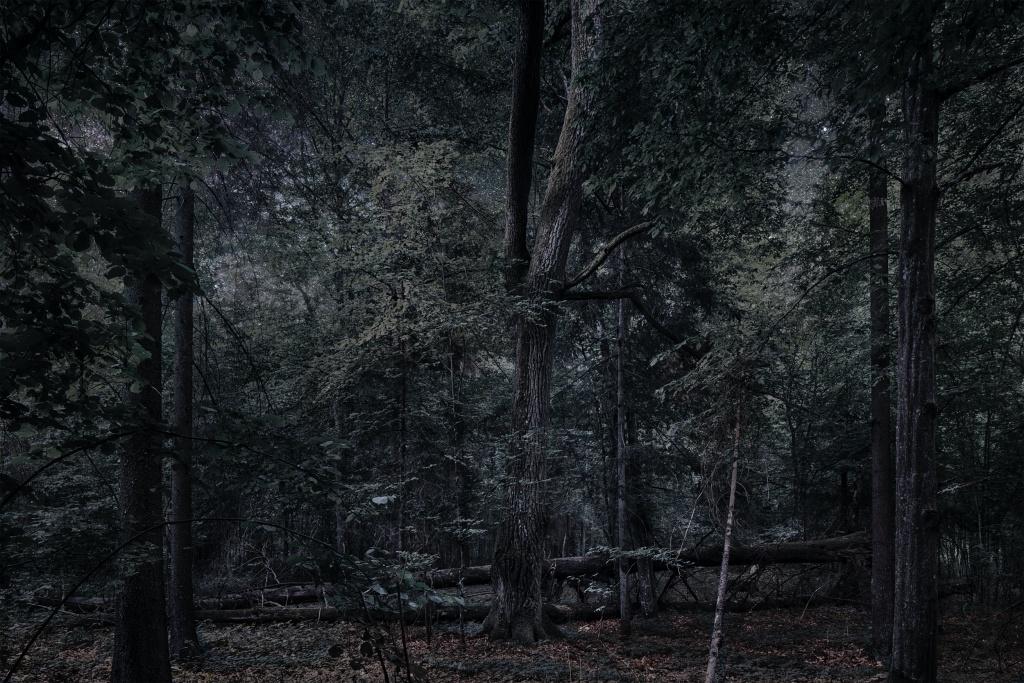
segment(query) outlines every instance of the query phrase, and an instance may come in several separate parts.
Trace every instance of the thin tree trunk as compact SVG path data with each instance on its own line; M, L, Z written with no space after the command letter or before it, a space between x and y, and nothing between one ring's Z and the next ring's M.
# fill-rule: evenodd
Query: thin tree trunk
M599 430L602 453L602 492L605 515L606 532L609 545L615 545L617 541L614 487L614 478L610 471L614 466L616 432L615 407L611 397L614 393L614 369L611 350L602 318L599 312L597 319L597 332L600 339L599 348L601 373L597 391L600 417Z
M617 307L616 336L616 461L617 478L616 503L616 520L617 534L620 553L625 553L628 545L626 495L626 463L627 457L626 440L624 369L625 336L626 332L625 299L619 299ZM620 616L620 632L625 637L630 636L631 626L628 562L627 558L620 554L618 561L618 573ZM619 246L618 258L619 284L623 284L623 247Z
M119 472L121 538L126 541L141 534L138 542L129 547L119 563L120 588L117 609L111 676L113 683L170 682L170 675L165 608L162 488L161 438L155 428L161 421L161 283L155 273L142 269L131 272L126 280L125 295L127 302L139 309L144 327L144 336L138 341L149 355L138 364L138 376L141 386L137 392L129 390L127 400L130 408L138 412L139 430L128 438L120 457ZM160 231L161 193L159 187L136 191L133 196L142 210L154 223L148 229Z
M452 404L451 446L452 450L454 475L456 483L456 513L459 520L469 519L473 497L473 487L474 481L472 468L467 464L464 450L467 425L462 404L462 367L465 350L463 344L450 337L449 342L449 366L450 396ZM459 554L457 565L463 567L469 564L471 547L467 539L460 535L457 545Z
M191 480L193 421L193 300L192 292L186 292L178 298L175 322L174 412L175 451L171 471L170 527L169 532L170 576L168 602L170 654L175 657L190 656L199 649L193 610L194 595L192 569L193 557L192 523L183 521L192 519L192 484ZM176 241L185 265L194 269L194 199L193 192L185 179L180 186L180 197L176 222Z
M483 629L493 638L527 643L559 633L553 624L544 624L541 606L542 566L546 524L544 487L550 408L550 391L557 315L551 301L553 291L563 282L570 243L577 223L582 195L582 145L594 90L582 76L583 67L594 58L600 26L596 0L572 0L572 68L567 105L542 204L537 235L528 268L519 289L535 306L516 316L516 353L510 442L503 518L498 527L492 573L495 598ZM521 35L521 40L529 44L530 35Z
M870 302L871 406L871 506L872 561L871 568L872 639L874 655L883 661L888 661L891 649L893 613L894 466L890 446L889 351L888 236L887 178L884 172L874 170L869 180L870 268ZM871 150L873 159L880 158L882 127L885 111L883 103L873 111Z
M932 4L921 8L923 26L905 87L903 104L907 145L901 200L903 211L899 265L899 311L897 373L898 399L896 423L896 510L894 611L891 680L899 682L930 683L936 680L936 642L938 610L938 533L937 478L935 456L936 387L935 382L935 286L934 277L935 231L939 197L937 185L938 129L941 100L933 85L933 51L931 39Z
M407 423L408 401L408 361L407 346L402 327L399 326L399 351L400 357L398 411L398 433L399 479L397 508L397 551L405 551L404 535L405 523L407 464ZM406 295L405 290L405 284L402 283L402 298L404 307Z
M715 611L705 683L712 683L724 679L724 675L720 676L720 658L724 636L724 617L728 578L729 563L731 550L738 473L741 409L741 400L737 402L734 433L734 445L730 479L729 500L723 542L722 557L718 585Z

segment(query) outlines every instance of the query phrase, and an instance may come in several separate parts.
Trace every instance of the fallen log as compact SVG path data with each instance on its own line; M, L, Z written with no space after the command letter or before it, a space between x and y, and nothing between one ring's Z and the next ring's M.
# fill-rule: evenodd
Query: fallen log
M869 541L866 534L856 533L839 537L809 541L787 542L732 548L730 565L756 565L799 563L821 564L847 561L852 557L869 553ZM583 556L556 558L548 561L545 570L548 576L555 579L585 576L610 576L614 568L613 559L607 555L597 553ZM434 588L446 588L460 585L477 585L490 583L490 565L434 570L422 574L423 581ZM655 559L651 561L653 569L660 571L696 566L709 567L717 566L721 561L722 546L717 545L676 553L669 559Z
M63 611L78 613L87 613L101 611L110 605L111 601L103 597L69 597L64 602ZM22 605L31 606L55 607L61 604L61 598L47 595L38 595L19 601Z
M312 585L295 585L263 590L254 590L219 596L213 596L201 598L196 601L196 608L201 609L239 609L257 606L264 606L281 607L289 605L323 601L327 597L333 596L335 592L333 586L327 585L318 586Z
M325 622L352 620L364 620L367 616L376 621L396 621L400 616L395 610L324 607L293 607L289 608L259 608L224 610L198 610L195 617L199 621L209 621L215 623L257 623L302 622L306 621ZM619 608L615 605L595 606L586 605L544 604L544 612L554 623L564 623L570 621L590 621L617 616ZM433 606L429 613L432 621L483 621L491 608L485 604L474 604L462 607L452 606L439 607ZM425 608L407 610L404 616L408 623L423 623L428 613Z
M776 543L745 547L737 546L732 549L730 565L807 564L845 562L854 557L868 557L869 542L866 534L858 533L839 537L808 541ZM285 585L273 588L198 599L195 606L202 611L231 611L270 606L276 607L317 602L338 595L337 589L330 584L318 585ZM615 563L608 555L594 553L589 555L549 559L545 568L546 575L557 580L589 576L611 579ZM431 570L420 575L425 584L437 589L490 584L490 565ZM650 561L654 570L663 571L697 566L712 567L720 563L722 549L720 545L703 547L671 554L671 559L657 559ZM83 612L99 611L107 606L106 599L72 597L65 603L64 610ZM49 606L59 604L59 598L38 596L33 599L34 604ZM635 571L635 563L631 563L630 570Z
M201 610L222 610L241 609L264 606L271 607L285 607L289 605L321 602L336 595L336 590L332 585L326 584L321 586L292 586L261 591L255 590L220 596L210 596L196 599L195 608ZM112 600L102 597L69 597L63 603L63 611L79 613L88 613L101 611L110 607ZM27 605L54 607L61 604L61 598L53 596L36 596L21 602Z

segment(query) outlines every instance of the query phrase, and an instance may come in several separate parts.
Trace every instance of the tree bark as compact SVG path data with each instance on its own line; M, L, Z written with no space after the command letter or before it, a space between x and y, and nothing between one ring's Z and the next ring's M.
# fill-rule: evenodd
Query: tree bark
M164 602L164 571L161 440L157 428L161 420L162 403L161 352L161 282L151 270L140 269L130 273L126 279L125 296L127 302L140 310L144 335L138 341L149 355L138 364L139 391L128 390L127 401L130 408L138 413L139 429L129 437L120 457L119 472L121 539L126 541L140 535L138 542L129 547L118 566L121 585L116 612L116 623L111 674L112 683L170 682L170 672ZM155 232L160 229L161 207L161 190L157 187L137 191L133 194L140 208L154 223L148 228Z
M593 58L599 24L595 0L572 0L572 69L566 110L542 205L536 241L520 290L531 305L529 310L516 315L516 356L511 420L512 432L506 473L507 481L503 518L499 524L492 568L495 598L484 628L494 639L510 639L519 643L531 643L544 637L557 635L557 629L543 622L541 585L545 524L545 498L542 485L546 475L551 377L554 352L556 317L551 295L564 279L569 246L577 223L582 192L582 144L593 93L582 77L582 70Z
M873 170L869 178L870 296L870 331L871 393L870 415L872 560L871 568L872 640L874 653L881 661L888 661L891 648L893 614L894 468L890 445L888 250L888 234L887 177L883 171ZM871 157L878 160L881 155L881 134L885 111L884 104L879 104L872 113Z
M938 522L935 450L936 395L935 374L935 286L934 277L935 231L939 197L937 185L938 127L941 100L933 82L933 51L931 37L931 3L921 9L923 23L903 94L904 123L907 146L901 200L903 212L899 260L896 453L896 512L894 610L891 681L929 683L936 680L936 647L938 590Z
M720 680L724 680L724 670L720 670L720 659L722 643L724 636L724 618L732 540L737 482L740 434L741 405L738 401L736 410L733 457L732 458L727 516L724 530L720 572L718 584L715 610L705 683L715 683Z
M191 521L192 516L193 402L193 294L185 291L178 299L175 321L174 410L175 453L172 461L169 539L170 568L168 598L169 640L170 654L174 657L185 657L193 655L198 651L198 640L193 612L194 593L192 569L193 559L193 544ZM179 189L180 194L176 222L176 240L184 265L194 270L194 194L186 179L181 182Z

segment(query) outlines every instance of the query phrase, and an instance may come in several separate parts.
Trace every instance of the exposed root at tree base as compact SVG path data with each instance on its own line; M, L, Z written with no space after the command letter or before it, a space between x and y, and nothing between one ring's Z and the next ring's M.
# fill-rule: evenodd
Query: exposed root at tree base
M552 610L558 611L553 605L545 605L535 614L529 614L534 610L524 610L517 613L510 619L503 619L496 606L492 606L482 625L481 633L486 635L493 641L510 641L518 645L531 645L546 640L554 640L563 638L564 634L554 621Z

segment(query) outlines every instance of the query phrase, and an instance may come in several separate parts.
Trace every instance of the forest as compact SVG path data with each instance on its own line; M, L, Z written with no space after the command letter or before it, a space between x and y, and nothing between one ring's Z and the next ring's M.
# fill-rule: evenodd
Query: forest
M1024 682L1024 2L1006 0L0 0L0 677L6 682L568 681Z

